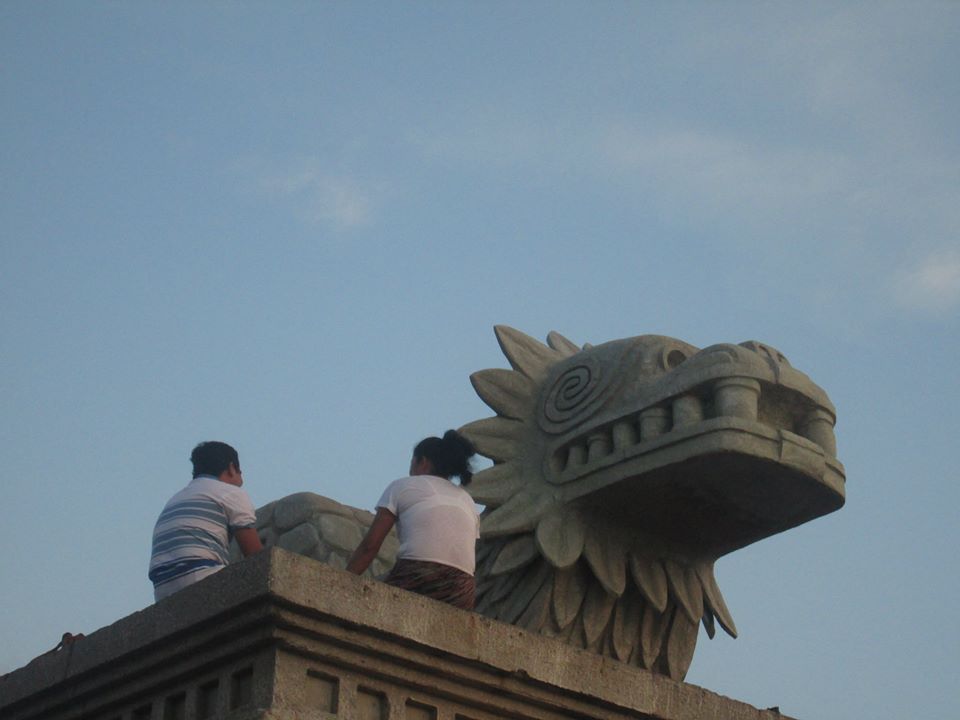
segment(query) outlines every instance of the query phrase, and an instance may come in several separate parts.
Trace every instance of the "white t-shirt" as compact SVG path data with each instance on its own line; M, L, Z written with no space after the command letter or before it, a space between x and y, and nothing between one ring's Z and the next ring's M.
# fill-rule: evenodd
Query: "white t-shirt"
M377 504L377 508L385 508L397 517L397 530L400 543L397 558L430 561L454 567L472 575L475 570L475 544L480 535L480 521L473 498L464 489L443 478L429 475L419 475L399 479L389 484Z

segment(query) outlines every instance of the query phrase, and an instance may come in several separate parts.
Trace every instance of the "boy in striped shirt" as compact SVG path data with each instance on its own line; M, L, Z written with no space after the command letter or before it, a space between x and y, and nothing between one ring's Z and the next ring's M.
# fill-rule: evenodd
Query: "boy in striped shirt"
M154 585L155 600L159 600L218 571L229 563L229 539L234 536L245 557L263 549L256 531L255 511L247 493L241 489L243 482L237 450L224 442L210 441L198 444L192 452L193 480L167 502L155 525L149 576Z

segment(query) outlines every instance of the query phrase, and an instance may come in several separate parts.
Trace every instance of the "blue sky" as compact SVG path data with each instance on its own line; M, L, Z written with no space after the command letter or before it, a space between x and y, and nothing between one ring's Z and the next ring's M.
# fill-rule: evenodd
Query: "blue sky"
M5 521L0 532L0 673L54 646L63 631L88 633L152 602L146 571L152 525L166 498L189 479L189 451L201 439L226 439L240 450L248 490L257 505L305 489L369 509L387 482L404 473L415 441L490 414L467 381L473 370L506 366L491 328L504 323L541 339L555 329L580 344L656 332L699 345L755 339L775 346L828 392L838 409L838 453L848 472L848 505L839 512L726 557L716 572L741 637L701 638L688 679L713 691L802 718L954 718L960 664L958 479L954 458L960 346L960 5L953 3L442 2L428 3L6 3L0 4L0 471Z

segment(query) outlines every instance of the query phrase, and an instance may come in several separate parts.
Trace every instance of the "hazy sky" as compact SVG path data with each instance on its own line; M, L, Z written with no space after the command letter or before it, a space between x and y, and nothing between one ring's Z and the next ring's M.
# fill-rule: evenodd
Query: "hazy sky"
M370 509L387 482L405 473L416 440L490 414L467 381L474 370L506 366L491 327L504 323L541 339L553 329L582 344L647 333L668 334L699 346L756 339L776 347L829 393L838 409L838 453L848 473L847 508L719 560L716 572L741 637L702 637L687 680L722 694L802 718L954 718L960 682L960 518L956 444L960 339L960 3L444 2L397 3L3 2L0 6L0 479L6 520L0 531L0 672L8 672L55 645L64 631L89 633L152 602L146 573L153 522L167 498L190 479L189 451L200 439L224 439L239 448L248 491L257 505L306 489Z

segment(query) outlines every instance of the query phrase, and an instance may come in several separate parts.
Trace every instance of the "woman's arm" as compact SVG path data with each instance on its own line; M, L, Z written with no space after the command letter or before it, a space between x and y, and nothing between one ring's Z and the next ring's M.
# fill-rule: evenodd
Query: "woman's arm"
M375 558L384 540L396 522L396 516L385 508L379 507L376 515L366 534L348 562L346 569L351 572L360 575L366 570Z

